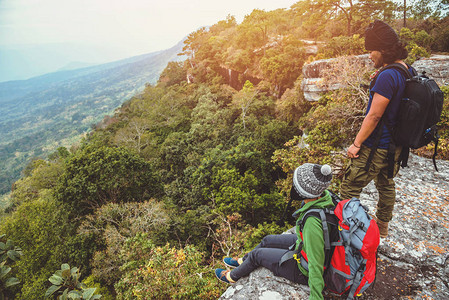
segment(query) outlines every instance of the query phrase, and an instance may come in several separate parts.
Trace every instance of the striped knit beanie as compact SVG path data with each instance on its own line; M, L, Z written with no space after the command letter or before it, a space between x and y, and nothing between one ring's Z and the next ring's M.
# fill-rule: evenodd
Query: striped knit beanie
M293 178L293 186L296 192L303 198L308 199L319 197L327 188L330 184L332 179L332 169L328 164L323 165L307 163L300 166L294 171Z

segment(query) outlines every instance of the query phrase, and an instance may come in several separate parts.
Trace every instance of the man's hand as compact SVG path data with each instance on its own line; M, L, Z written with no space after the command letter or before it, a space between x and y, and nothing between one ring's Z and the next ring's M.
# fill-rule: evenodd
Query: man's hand
M359 157L358 153L360 149L360 147L356 147L354 144L350 144L352 145L348 148L347 154L349 158L357 158Z

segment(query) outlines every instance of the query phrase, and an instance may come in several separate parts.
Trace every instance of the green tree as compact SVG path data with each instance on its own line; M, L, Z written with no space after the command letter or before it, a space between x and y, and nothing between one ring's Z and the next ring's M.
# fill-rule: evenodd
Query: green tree
M170 86L175 84L179 84L186 81L186 70L184 67L184 62L169 62L166 67L161 74L158 81L158 84L163 84L167 86Z
M362 33L369 21L375 18L384 19L392 19L395 6L392 1L374 0L317 0L307 1L303 0L296 3L292 6L295 18L303 30L307 33L308 37L319 39L341 35L345 35L350 36L355 33ZM341 28L344 30L337 30Z
M254 9L249 15L245 16L243 22L239 25L237 33L239 42L244 42L240 47L249 47L254 50L262 47L262 53L265 54L265 49L270 37L276 34L282 34L288 19L283 17L282 10L271 11L267 12L259 9ZM245 37L245 40L241 39Z
M395 16L395 12L397 9L397 5L394 1L374 0L359 0L357 8L357 16L355 24L359 29L358 34L362 34L365 32L359 30L364 29L366 22L371 22L372 20L379 19L387 21L387 22L393 20Z
M229 125L232 121L229 110L223 107L219 101L216 94L208 89L204 89L198 96L198 101L196 106L191 112L191 125L188 134L188 142L191 148L189 150L199 154L199 155L203 155L206 150L213 147L230 136Z
M408 5L404 0L404 4L407 9L409 16L415 19L419 20L423 20L429 18L435 18L446 17L441 13L444 12L447 14L447 10L449 3L447 0L428 1L424 0L409 0Z
M192 155L191 149L190 149L188 141L189 136L188 133L182 132L171 132L160 146L159 151L159 171L162 172L161 178L164 183L168 183L172 181L182 177L185 169L191 162L189 162L188 157Z
M278 97L280 97L286 88L291 88L297 78L301 75L303 66L306 56L302 42L290 36L282 40L281 46L267 50L266 55L260 60L260 67L266 79L275 85L274 89Z
M269 141L258 143L250 137L240 137L237 144L229 149L225 149L223 145L219 145L207 152L203 157L199 166L190 167L185 170L185 178L183 182L178 181L177 190L170 189L176 193L169 195L179 207L192 210L203 209L202 206L206 206L210 209L217 194L222 195L220 199L224 213L231 214L233 202L239 200L235 204L237 209L244 210L245 216L251 218L253 224L279 210L277 206L273 204L277 200L276 196L267 196L276 193L273 177L274 171L270 161L271 153L263 153L269 149L263 148ZM221 189L229 184L237 183L241 180L238 186ZM251 205L246 210L242 209L241 201ZM271 136L268 130L257 134ZM232 198L226 200L232 193ZM261 146L261 151L256 147Z
M281 98L276 101L276 112L277 118L287 122L291 122L293 123L298 121L300 117L309 110L311 105L309 101L305 100L303 92L301 88L302 80L302 75L294 82L294 87L285 91L281 97Z
M250 81L246 81L244 85L242 90L233 97L233 101L232 104L238 106L241 111L241 118L244 130L245 128L246 130L246 119L249 112L249 110L255 101L257 95L257 91L254 87L252 83Z
M342 36L334 37L330 40L328 42L326 46L319 50L318 57L323 58L332 58L342 56L355 55L359 55L365 52L364 38L359 35L360 34L356 34L350 37L346 36Z
M329 1L324 1L323 3L324 5L329 7L332 11L338 12L342 15L343 15L347 25L347 30L346 34L351 36L352 32L352 24L354 16L355 4L356 1L350 0L331 0Z
M204 192L216 208L219 213L223 215L230 215L234 213L240 214L248 221L253 224L262 219L270 219L273 217L272 213L280 211L281 198L279 194L272 194L270 195L258 193L260 183L252 171L247 171L242 175L235 169L220 169L214 170L211 186L205 189Z
M40 194L53 189L57 184L59 178L63 173L64 166L60 161L50 162L42 160L34 160L27 169L26 173L28 176L23 177L14 183L11 195L12 206L16 207L24 202L38 199Z
M55 194L56 199L69 205L76 214L85 214L90 212L106 203L111 203L142 201L151 197L161 195L162 189L159 180L155 174L151 165L135 154L124 148L102 147L96 147L88 146L75 153L67 162L64 173L60 178Z
M191 64L196 58L200 59L202 58L200 54L201 48L205 41L207 37L207 33L208 31L204 26L196 31L190 33L184 42L185 45L182 53L179 54L183 55L187 55L189 57Z
M154 133L150 131L151 122L148 121L148 119L140 118L135 117L130 120L126 126L122 128L117 131L114 138L114 142L119 145L132 149L138 153L142 152L146 148L150 146L154 146L155 142L157 141Z

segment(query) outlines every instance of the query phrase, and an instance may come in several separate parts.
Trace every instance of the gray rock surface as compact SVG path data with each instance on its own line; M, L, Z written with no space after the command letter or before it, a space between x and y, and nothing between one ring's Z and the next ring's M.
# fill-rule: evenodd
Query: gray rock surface
M324 42L309 40L301 40L303 43L303 47L306 55L316 55L318 52L319 48L324 47L326 43Z
M283 278L274 276L268 269L263 268L259 268L247 277L241 279L236 283L229 287L226 291L220 298L221 299L248 300L249 299L270 300L293 299L307 299L309 294L309 287L295 284Z
M449 299L449 161L437 161L439 172L435 171L431 160L411 154L408 168L402 169L395 179L397 196L393 219L390 223L390 232L388 237L382 240L379 249L378 271L375 285L363 294L359 299ZM274 276L268 269L260 268L249 276L241 279L227 289L220 299L308 299L309 287L292 283L284 279ZM371 213L375 212L378 195L373 182L363 190L361 197L362 203L368 207ZM326 297L335 297L330 294Z
M328 73L330 68L335 67L333 68L344 70L343 64L349 63L355 66L368 66L371 62L368 55L360 55L356 56L335 58L319 60L304 65L302 71L304 77L301 84L305 99L309 101L318 101L323 93L342 88L345 84L340 80L329 85L324 79L326 73Z
M424 70L428 76L434 79L438 84L445 85L449 85L449 55L433 55L428 58L422 58L414 62L413 67L421 74Z

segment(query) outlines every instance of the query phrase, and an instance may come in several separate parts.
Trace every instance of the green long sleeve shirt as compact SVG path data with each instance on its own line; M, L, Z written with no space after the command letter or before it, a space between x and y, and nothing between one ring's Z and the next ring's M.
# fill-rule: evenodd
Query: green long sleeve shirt
M321 219L312 216L307 219L304 225L302 234L303 242L303 249L307 256L308 262L308 271L306 270L298 263L299 269L304 275L308 277L308 284L310 288L310 293L309 300L323 299L322 292L324 288L323 267L325 258L324 249L324 239ZM298 220L301 220L307 210L314 208L319 208L334 207L332 199L328 191L326 190L323 197L305 204L302 208L298 210L299 216ZM298 241L301 241L301 236L299 232L299 228L297 226L296 231L298 237Z

